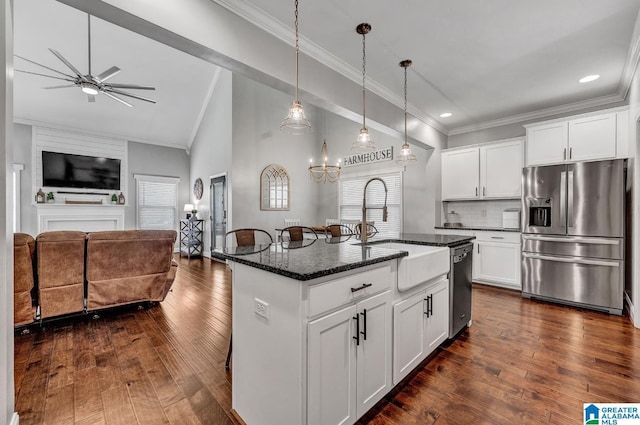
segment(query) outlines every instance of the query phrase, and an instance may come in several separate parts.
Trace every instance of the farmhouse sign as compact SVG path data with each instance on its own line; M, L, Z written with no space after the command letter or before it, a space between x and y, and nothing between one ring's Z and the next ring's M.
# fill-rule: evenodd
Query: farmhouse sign
M347 167L367 164L380 162L389 161L393 160L393 145L388 147L371 152L354 154L346 156L343 161L343 166Z

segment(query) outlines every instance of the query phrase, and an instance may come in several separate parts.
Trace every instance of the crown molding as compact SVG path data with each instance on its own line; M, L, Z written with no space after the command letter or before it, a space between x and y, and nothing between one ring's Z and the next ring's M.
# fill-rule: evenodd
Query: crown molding
M61 130L85 133L93 135L119 139L134 142L154 145L187 150L188 148L186 145L174 143L170 143L156 140L145 139L118 133L104 132L98 131L88 128L77 127L42 121L18 117L14 117L13 122L19 124L46 127Z
M636 72L640 58L640 12L637 16L631 41L623 71L621 77L618 89L618 94L624 99L626 99L630 90L633 78Z
M254 5L246 1L230 0L213 0L213 1L283 42L293 47L295 38L295 32L285 25ZM362 75L360 71L300 34L300 51L357 84L361 84ZM404 110L404 98L398 95L383 85L367 77L367 86L369 91L398 107ZM413 105L408 104L407 109L409 114L439 131L447 135L449 131L436 120Z
M481 123L458 127L451 129L448 133L449 136L467 133L507 125L514 124L537 119L546 118L555 115L570 113L589 108L597 107L623 101L624 97L616 93L617 94L603 96L582 101L575 102L511 116Z

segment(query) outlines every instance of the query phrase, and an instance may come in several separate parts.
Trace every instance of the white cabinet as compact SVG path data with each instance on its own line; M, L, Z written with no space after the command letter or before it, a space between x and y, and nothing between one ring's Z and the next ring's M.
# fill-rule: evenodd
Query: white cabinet
M442 154L442 197L445 200L462 199L471 199L479 197L479 148L471 148L444 152Z
M628 121L628 110L624 110L610 110L606 112L576 116L568 119L526 125L527 149L527 166L540 165L627 157Z
M391 389L391 291L387 291L367 298L357 303L308 323L308 424L351 424L367 411Z
M464 236L475 236L476 238L473 242L473 251L472 280L482 283L514 289L521 290L521 234L517 232L503 232L499 231L435 229L435 234L448 234Z
M476 239L474 242L473 277L474 281L493 284L510 288L521 289L521 258L520 233L496 232L475 231Z
M394 343L394 354L393 381L394 385L399 382L443 342L447 339L449 324L449 283L447 279L443 279L432 285L399 302L394 305L394 323L393 327Z
M442 200L473 199L494 199L517 198L521 197L521 176L523 164L523 140L518 139L503 142L486 144L476 147L443 151L442 156Z

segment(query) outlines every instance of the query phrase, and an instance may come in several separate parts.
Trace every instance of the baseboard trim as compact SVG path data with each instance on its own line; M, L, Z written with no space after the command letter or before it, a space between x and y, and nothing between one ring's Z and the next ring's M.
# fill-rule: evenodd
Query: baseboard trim
M17 413L18 412L14 412L10 422L9 425L19 425L19 417Z
M635 314L636 312L634 304L631 301L627 293L625 292L624 296L627 306L629 313L630 318L632 322L636 328L640 328L640 323L637 319Z

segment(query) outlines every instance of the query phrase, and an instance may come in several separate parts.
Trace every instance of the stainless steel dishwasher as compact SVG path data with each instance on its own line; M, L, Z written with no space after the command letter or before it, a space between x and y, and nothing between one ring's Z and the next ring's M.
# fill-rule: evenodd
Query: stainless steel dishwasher
M468 324L471 322L472 295L472 267L473 247L472 242L464 245L450 249L449 297L450 305L449 338L452 338Z

